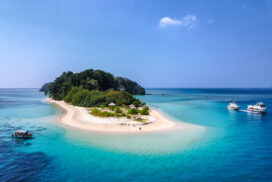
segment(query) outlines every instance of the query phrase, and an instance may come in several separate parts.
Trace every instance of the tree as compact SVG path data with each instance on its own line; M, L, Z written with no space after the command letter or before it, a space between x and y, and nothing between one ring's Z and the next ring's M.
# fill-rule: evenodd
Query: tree
M98 90L99 90L99 88L98 81L94 79L90 79L88 80L87 81L87 89L91 90L95 90L93 89Z
M110 102L114 102L119 106L123 105L127 105L135 102L135 105L139 105L140 101L134 98L131 94L143 94L145 93L144 89L135 82L131 81L131 80L119 77L115 78L111 73L105 72L101 70L96 70L91 69L78 73L74 73L70 71L64 72L51 83L49 84L48 89L49 96L56 100L63 100L74 103L78 105L94 105L98 103L108 104ZM73 101L74 97L78 98ZM73 88L77 86L79 88Z
M143 108L140 112L141 115L149 115L149 108L147 106Z

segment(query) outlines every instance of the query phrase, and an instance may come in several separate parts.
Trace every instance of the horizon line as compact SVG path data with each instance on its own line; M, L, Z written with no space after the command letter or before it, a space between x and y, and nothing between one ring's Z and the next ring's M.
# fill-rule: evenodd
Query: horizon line
M145 89L272 89L272 85L271 87L142 87ZM0 89L39 89L42 87L0 87Z

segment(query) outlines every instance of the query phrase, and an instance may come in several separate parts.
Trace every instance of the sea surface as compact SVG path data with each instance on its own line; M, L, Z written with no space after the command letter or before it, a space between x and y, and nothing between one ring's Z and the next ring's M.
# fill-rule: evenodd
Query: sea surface
M171 181L272 181L272 89L147 89L147 93L153 95L136 96L152 107L159 109L174 120L193 124L201 127L192 128L187 130L175 130L152 133L130 134L107 134L75 129L61 124L56 118L64 112L56 106L44 102L45 96L36 89L0 89L0 182L11 181L99 181L103 182L136 181L154 181L158 182ZM227 107L229 98L235 101L245 110L248 104L254 104L259 101L263 101L267 107L267 114L263 115L243 112L229 111ZM36 137L31 140L21 140L11 138L11 133L18 129L31 130Z

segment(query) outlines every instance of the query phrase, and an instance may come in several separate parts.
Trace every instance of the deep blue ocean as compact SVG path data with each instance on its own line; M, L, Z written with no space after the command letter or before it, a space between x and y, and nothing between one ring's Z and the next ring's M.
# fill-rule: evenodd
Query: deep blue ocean
M79 130L63 125L56 120L63 111L55 106L44 102L45 96L36 89L0 89L0 181L81 181L99 181L103 182L136 181L213 181L272 181L272 89L147 89L147 93L153 95L136 96L151 106L160 110L178 122L184 122L199 125L201 129L194 129L179 131L165 131L153 133L131 134L108 134ZM259 101L263 101L267 107L268 111L265 115L231 111L227 109L228 99L233 99L242 109L246 109L247 105L254 104ZM34 132L35 138L31 140L20 140L11 138L11 133L19 129L30 130Z

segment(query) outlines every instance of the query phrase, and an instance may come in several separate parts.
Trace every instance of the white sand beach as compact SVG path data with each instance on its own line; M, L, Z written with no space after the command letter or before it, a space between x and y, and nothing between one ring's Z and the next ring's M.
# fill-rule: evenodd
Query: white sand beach
M108 118L97 117L90 114L87 108L74 106L66 103L63 101L57 101L49 98L45 101L57 105L65 111L64 114L59 117L59 119L63 124L80 129L96 131L107 132L145 132L158 131L177 128L183 128L181 129L191 128L197 125L188 124L183 122L177 122L173 121L164 115L159 111L152 108L149 116L145 116L146 122L144 123L134 121L130 119L124 118L116 118L112 117Z

